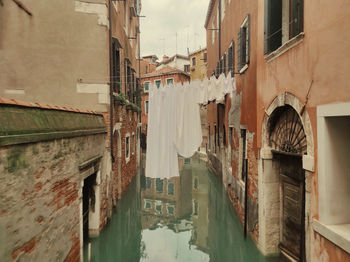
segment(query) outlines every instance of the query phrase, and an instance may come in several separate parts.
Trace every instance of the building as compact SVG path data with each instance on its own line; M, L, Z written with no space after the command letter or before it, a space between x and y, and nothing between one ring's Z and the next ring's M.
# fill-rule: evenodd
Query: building
M208 77L207 76L207 50L206 48L202 48L189 54L190 64L190 73L191 81L198 80L202 81L203 80ZM205 152L208 141L208 127L206 119L207 115L207 113L206 106L201 106L200 111L201 116L202 134L203 139L202 142L201 147L201 151Z
M141 132L145 135L142 137L146 137L147 133L148 117L148 110L149 96L148 92L151 85L155 85L159 88L161 85L181 83L188 82L190 81L190 74L178 69L167 66L150 73L146 74L141 78L141 85L143 86L142 105L142 130Z
M189 67L190 63L189 58L190 57L178 54L175 54L175 55L169 58L168 56L164 55L162 61L158 63L157 68L157 70L168 66L171 67L176 68L180 70L184 71L187 73L189 73Z
M150 56L146 56L142 57L141 61L140 62L140 72L142 78L144 75L152 72L155 71L158 63L157 62L158 58L154 55Z
M98 234L112 214L112 208L134 176L140 155L139 144L140 94L138 86L139 64L139 27L140 1L68 1L64 4L44 1L8 1L0 6L0 32L1 58L0 89L2 121L10 117L13 121L0 124L2 128L0 165L5 185L14 174L19 177L13 183L10 190L1 190L5 194L2 198L7 200L1 203L1 225L9 225L4 230L0 241L6 243L0 254L6 261L17 260L48 260L53 259L75 261L82 259L82 248L88 238ZM8 154L12 155L11 165L6 164ZM22 223L11 224L22 217L26 217Z
M191 81L194 80L201 80L201 81L206 78L207 78L207 51L206 47L201 49L197 50L189 54L190 66L190 71Z
M347 226L350 220L345 204L349 199L349 187L345 185L349 179L344 170L349 170L349 163L343 158L349 154L347 143L349 134L350 92L348 73L350 51L346 44L350 38L350 34L346 27L349 22L348 14L350 5L339 1L328 3L315 3L300 0L284 1L242 1L212 0L209 5L205 26L207 30L208 76L222 73L235 72L237 90L232 100L227 96L224 105L209 104L207 117L210 135L208 155L212 167L222 179L237 211L261 251L265 254L280 252L291 261L350 261L350 242ZM343 41L335 41L340 34Z

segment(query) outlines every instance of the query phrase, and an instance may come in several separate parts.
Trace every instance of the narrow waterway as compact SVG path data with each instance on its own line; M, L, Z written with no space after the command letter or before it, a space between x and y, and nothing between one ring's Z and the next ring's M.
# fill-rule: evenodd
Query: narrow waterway
M217 262L240 261L258 261L268 262L277 261L277 258L265 257L260 254L250 237L243 238L243 227L233 209L220 181L209 171L205 163L194 159L187 159L180 164L181 176L166 180L145 178L142 169L132 182L124 196L119 202L115 212L109 224L101 233L99 237L91 240L91 261L150 262L169 262L178 261L189 262L206 261ZM87 246L84 250L84 261L87 261Z

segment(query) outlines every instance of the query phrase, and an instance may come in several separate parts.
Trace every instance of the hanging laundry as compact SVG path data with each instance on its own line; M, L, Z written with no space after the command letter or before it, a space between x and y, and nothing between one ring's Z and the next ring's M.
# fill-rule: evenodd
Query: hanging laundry
M230 73L226 78L222 73L217 80L215 77L201 81L194 81L190 83L165 85L158 88L152 84L149 91L149 108L148 121L147 144L146 171L146 176L153 178L167 178L179 176L178 163L178 154L184 157L189 158L195 153L202 143L202 139L199 104L206 104L211 101L216 101L216 103L223 103L226 94L232 95L235 90L235 82Z

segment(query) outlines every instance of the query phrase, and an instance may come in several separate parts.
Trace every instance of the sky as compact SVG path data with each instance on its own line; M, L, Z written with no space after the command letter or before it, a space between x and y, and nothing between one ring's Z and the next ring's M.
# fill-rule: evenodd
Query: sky
M191 52L197 50L206 46L206 33L204 27L209 0L142 0L142 6L141 15L147 17L140 18L141 42L141 56L153 55L157 55L160 61L161 61L164 54L171 56L177 52L179 54L187 55L187 46ZM177 42L176 40L177 33Z

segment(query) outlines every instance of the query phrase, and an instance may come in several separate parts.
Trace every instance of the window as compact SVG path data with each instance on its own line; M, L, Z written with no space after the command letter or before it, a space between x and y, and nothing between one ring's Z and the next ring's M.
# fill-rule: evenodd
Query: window
M248 14L241 26L239 31L238 34L238 47L237 54L238 62L237 60L238 66L237 64L239 73L243 73L248 67L249 62L250 58L250 14Z
M132 136L132 140L130 141L132 141L131 146L131 150L133 155L135 152L136 145L135 140L135 135L133 132Z
M264 53L266 54L271 52L277 49L282 45L291 39L299 34L303 31L303 0L265 0L265 6L264 45Z
M246 176L247 172L247 168L248 168L246 164L247 164L246 145L246 129L241 129L241 137L240 142L241 150L241 180L244 181L245 181Z
M162 202L160 201L156 201L155 210L156 208L156 213L158 214L162 214Z
M156 190L158 193L162 193L163 191L163 179L157 178L156 179L156 184L155 182L156 186Z
M341 247L348 252L350 252L350 209L345 207L350 200L350 163L349 159L350 151L350 102L344 103L317 106L317 113L318 170L318 186L319 208L319 220L314 220L313 225L315 230L332 242ZM307 156L303 156L303 161L303 168L307 166L304 160ZM308 168L311 172L313 168Z
M227 58L227 62L228 72L230 72L234 73L235 69L235 57L234 42L232 42L228 50Z
M184 65L184 70L187 74L190 70L190 65Z
M203 60L205 64L207 61L207 52L206 52L204 53L203 54Z
M198 184L198 179L196 176L193 181L193 189L198 189L198 186L199 182Z
M146 64L145 68L145 72L147 75L148 71L148 66Z
M150 200L144 199L144 208L146 209L150 209L152 206L152 204Z
M161 82L161 80L155 80L155 85L156 83L157 88L160 88Z
M175 186L174 188L174 183L170 182L168 184L168 195L174 195L174 190Z
M117 40L115 39L113 39L112 48L112 72L112 83L113 91L117 93L120 93L121 89L121 68L120 57L119 44Z
M168 214L170 215L174 215L175 207L176 206L167 204L166 206Z
M192 60L192 66L196 66L196 57L193 57Z
M149 88L150 82L144 82L144 90L146 94L149 90Z
M146 188L149 189L151 188L151 184L152 182L151 178L147 177L146 180Z
M145 101L145 113L148 114L149 110L149 101Z
M166 79L167 86L168 85L170 85L174 83L174 79L172 78L168 78L170 79Z
M194 216L198 216L198 208L199 210L198 201L197 200L193 200L192 207L192 213Z
M128 133L125 138L125 154L126 162L129 162L130 158L130 136Z

